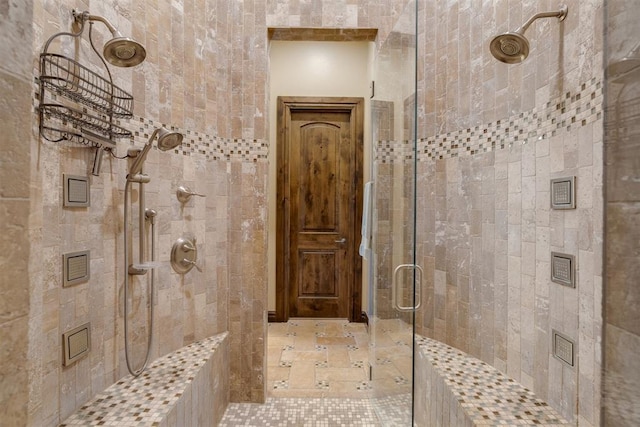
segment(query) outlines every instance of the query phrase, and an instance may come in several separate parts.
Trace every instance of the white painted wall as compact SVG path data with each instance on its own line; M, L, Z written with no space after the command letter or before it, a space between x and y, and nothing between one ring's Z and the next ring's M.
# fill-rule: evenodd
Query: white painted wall
M365 99L364 126L364 181L368 181L370 174L371 144L370 123L370 85L372 74L373 43L369 42L271 41L269 50L270 62L270 107L269 111L270 133L268 200L269 200L268 241L268 311L275 311L276 218L277 154L277 117L276 113L278 96L310 96L361 97ZM363 285L363 310L368 297L367 287ZM363 262L363 284L367 281L367 266ZM355 236L360 236L359 225Z

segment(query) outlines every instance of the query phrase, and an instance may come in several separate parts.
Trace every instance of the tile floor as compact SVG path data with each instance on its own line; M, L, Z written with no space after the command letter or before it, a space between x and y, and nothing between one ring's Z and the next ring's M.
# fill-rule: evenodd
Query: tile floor
M381 426L368 399L332 398L308 398L268 397L266 404L230 403L219 427L251 426L256 427L297 427L301 426L326 427L352 426L371 427Z
M268 330L267 382L268 394L273 397L368 397L371 386L369 381L368 350L369 339L365 324L351 323L345 320L293 319L286 323L270 323Z
M268 329L268 360L267 375L268 397L266 405L230 403L220 426L366 426L370 427L410 425L406 420L410 404L411 370L411 330L396 320L377 321L372 335L375 342L374 379L369 379L369 362L370 340L366 325L343 320L325 319L292 319L285 323L270 323ZM374 394L378 388L386 390L385 397L379 398Z
M410 391L412 339L411 330L397 320L377 320L373 336L376 345L371 347L375 352L373 378L369 378L370 350L369 335L366 325L361 323L350 323L345 320L307 319L293 319L286 323L270 323L268 330L268 363L267 374L268 394L273 397L345 397L362 398L373 397L373 390L378 388L389 391L394 395Z

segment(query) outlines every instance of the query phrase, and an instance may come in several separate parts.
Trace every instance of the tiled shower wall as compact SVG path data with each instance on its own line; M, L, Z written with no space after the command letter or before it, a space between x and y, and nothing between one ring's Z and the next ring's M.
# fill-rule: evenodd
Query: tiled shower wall
M526 32L532 47L530 57L520 65L505 65L496 60L489 54L488 43L495 34L515 29L534 13L557 8L556 2L471 2L419 2L418 110L417 232L418 262L424 267L423 306L417 318L418 332L453 345L487 362L533 390L567 418L586 426L599 425L602 273L602 80L601 1L566 1L570 14L561 25L554 19L539 20ZM550 178L577 176L577 209L561 211L550 209ZM550 251L574 254L577 262L577 287L573 289L550 282ZM551 355L551 332L553 328L576 341L576 367L568 367Z
M85 1L80 5L66 0L34 1L20 7L3 20L3 35L12 31L19 35L5 56L24 59L17 69L2 65L5 100L18 95L24 112L3 122L17 123L15 139L31 144L11 144L10 151L20 147L22 154L10 157L17 173L1 181L10 185L1 197L9 197L14 207L28 209L24 214L11 213L13 224L24 231L13 242L29 235L14 253L25 269L7 268L25 278L28 260L28 285L10 275L2 279L23 283L22 287L10 287L14 310L3 318L3 329L14 334L12 355L24 362L16 362L16 393L2 400L24 402L27 384L29 425L56 425L84 402L125 374L122 323L123 192L128 161L105 156L101 176L91 178L92 207L84 209L62 209L62 174L88 175L94 151L64 143L42 142L37 134L36 93L37 57L46 39L54 33L71 29L71 11L75 6L106 17L123 33L141 41L147 48L147 61L133 69L111 69L116 83L135 96L134 118L121 124L134 132L134 139L119 142L115 153L122 157L130 146L142 147L155 127L161 124L186 134L182 147L163 154L154 148L144 166L152 181L146 187L147 206L157 210L158 259L166 264L156 271L154 358L208 335L226 330L230 331L230 392L232 401L264 401L264 341L266 326L266 194L269 117L267 113L268 55L267 26L296 26L380 28L381 37L390 30L405 0L383 5L373 1L316 1L303 5L298 2L205 0L190 2ZM68 368L61 367L61 333L90 320L93 345L89 356ZM201 273L194 270L182 277L167 266L172 243L182 235L197 237ZM61 288L61 254L90 248L92 277L88 282L68 288ZM132 334L134 361L137 365L144 345L143 320L147 299L138 295L131 306L137 332ZM77 58L97 71L102 67L88 46L86 32L78 51L72 42L54 43L52 49ZM207 198L195 198L182 207L174 196L178 185L187 185ZM107 31L99 22L93 29L98 47L107 38ZM33 51L24 53L23 45L31 39L24 28L33 29ZM15 404L18 419L24 419L28 405ZM132 287L140 293L143 284L136 278ZM133 200L138 198L134 185Z
M30 2L26 4L6 3L0 8L0 55L4 58L0 65L0 167L0 223L4 225L0 234L0 246L2 253L0 260L0 341L0 405L3 409L2 422L8 425L25 425L27 416L28 382L26 363L28 341L24 338L28 335L29 305L29 259L32 253L28 222L31 202L29 198L30 158L30 146L25 141L30 141L32 117L30 113L32 79L30 50L21 48L33 40L32 19L32 6Z
M181 148L164 153L152 149L144 168L152 180L146 187L146 206L157 210L157 254L164 265L156 270L154 343L151 354L152 359L212 334L229 330L231 348L231 397L236 400L264 400L263 370L265 321L265 269L264 237L267 143L242 129L242 96L232 96L246 92L257 98L265 89L239 87L240 78L232 79L234 32L230 26L245 14L224 2L200 2L185 4L174 2L89 3L84 5L92 14L105 16L124 34L133 36L147 47L147 61L133 70L111 68L117 84L135 95L134 118L121 124L134 132L134 139L119 142L115 153L122 157L130 146L142 147L155 128L162 124L186 135ZM61 188L62 174L88 175L93 150L62 143L41 142L34 129L32 138L31 217L31 310L29 340L29 421L31 425L56 425L88 399L126 374L123 349L123 228L123 198L127 161L105 156L101 176L91 178L92 207L85 209L63 209ZM71 10L78 4L62 2L35 2L33 23L36 34L30 67L37 67L37 56L45 40L55 32L71 29ZM92 329L92 348L88 357L69 367L61 367L60 334L90 320ZM141 295L147 277L131 279L136 295L131 305L133 364L139 367L146 342L144 326L147 300ZM91 280L69 288L61 288L61 257L64 252L91 249ZM173 241L182 236L197 237L199 272L195 269L183 276L174 273L168 262ZM78 55L79 61L101 71L97 58L88 47L86 32ZM196 197L182 206L175 197L177 186L186 185L207 198ZM55 43L51 49L73 55L73 44L67 39L62 45ZM105 36L105 27L98 24L93 28L100 47ZM132 200L138 200L138 185L133 185ZM245 65L240 71L249 74L254 67ZM29 90L32 99L37 88L32 84ZM266 84L265 76L254 85Z

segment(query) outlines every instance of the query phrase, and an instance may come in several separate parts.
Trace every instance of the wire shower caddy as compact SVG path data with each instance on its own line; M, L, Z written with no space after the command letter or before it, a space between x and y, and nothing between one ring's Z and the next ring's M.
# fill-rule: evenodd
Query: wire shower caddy
M108 80L75 60L61 54L48 52L50 45L55 38L64 36L78 38L83 34L85 22L76 18L76 22L80 22L79 32L60 32L51 36L45 44L39 60L39 129L41 137L52 142L67 141L110 151L115 147L115 139L131 138L131 132L115 123L118 118L127 119L133 117L133 96L115 85L108 67L102 55L96 50L89 29L89 38L92 49L100 59L105 68Z

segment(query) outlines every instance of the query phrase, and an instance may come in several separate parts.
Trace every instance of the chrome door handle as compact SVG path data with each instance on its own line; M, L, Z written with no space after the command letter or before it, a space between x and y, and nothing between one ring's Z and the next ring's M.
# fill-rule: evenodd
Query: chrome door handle
M419 265L415 264L400 264L395 269L392 278L392 301L395 307L399 311L415 311L421 306L421 282L423 271ZM402 298L402 293L397 289L399 284L397 277L399 272L404 269L410 269L415 271L415 279L414 306L403 306L399 300Z
M346 238L342 237L344 238L342 238L338 240L334 240L335 243L342 244L346 243Z

